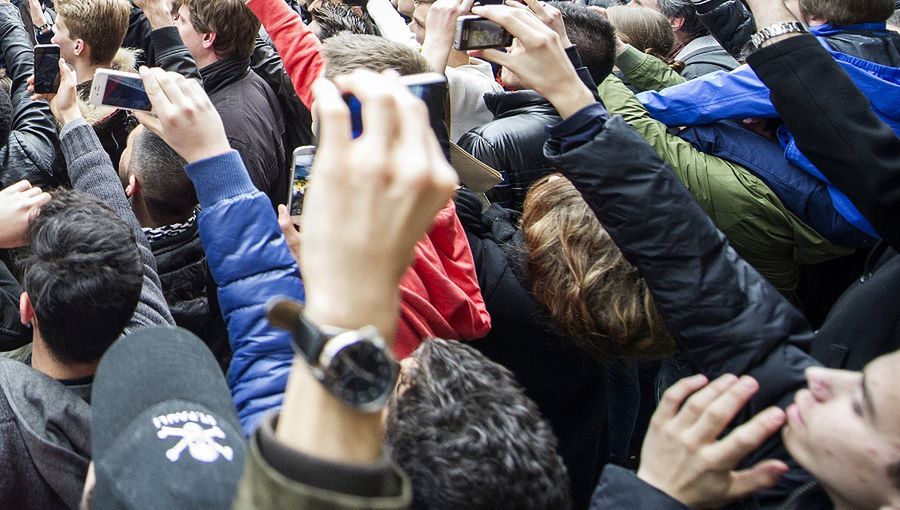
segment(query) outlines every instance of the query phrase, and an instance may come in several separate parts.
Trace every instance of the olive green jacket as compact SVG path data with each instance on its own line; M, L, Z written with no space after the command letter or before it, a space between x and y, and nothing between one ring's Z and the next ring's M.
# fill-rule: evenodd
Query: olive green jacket
M665 125L651 118L646 110L629 89L616 76L611 76L597 89L610 114L620 114L657 152L671 168L719 229L725 234L736 251L783 293L790 293L798 287L801 265L819 263L852 253L853 249L832 244L790 212L764 183L744 167L699 151L688 142L670 133ZM641 85L666 85L668 65L646 54L647 59L641 58L637 65L630 67L626 77L634 83L637 75Z

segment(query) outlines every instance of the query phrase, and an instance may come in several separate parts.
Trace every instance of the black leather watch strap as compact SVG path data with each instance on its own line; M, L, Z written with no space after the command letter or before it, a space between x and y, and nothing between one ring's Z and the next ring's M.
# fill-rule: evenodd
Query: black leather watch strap
M293 345L295 350L304 357L311 366L317 366L319 356L325 344L331 338L344 330L326 331L309 321L303 312L303 304L287 299L274 300L267 305L267 317L270 323L281 329L284 329L292 333Z

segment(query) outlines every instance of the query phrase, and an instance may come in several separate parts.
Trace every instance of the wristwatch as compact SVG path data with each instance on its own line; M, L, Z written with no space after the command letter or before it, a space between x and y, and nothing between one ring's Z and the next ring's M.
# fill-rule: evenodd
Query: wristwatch
M324 325L318 325L309 320L303 311L303 305L295 301L276 297L267 304L267 318L273 326L292 332L294 350L306 360L314 377L331 393L346 405L362 412L374 412L382 409L390 399L398 373L398 366L381 335L374 326L365 326L357 330L351 330Z
M795 22L783 22L774 24L766 27L752 35L750 41L750 48L753 50L759 49L764 42L775 37L792 33L807 33L808 30L802 23L794 21Z
M48 22L37 27L38 32L42 34L51 29L52 25Z

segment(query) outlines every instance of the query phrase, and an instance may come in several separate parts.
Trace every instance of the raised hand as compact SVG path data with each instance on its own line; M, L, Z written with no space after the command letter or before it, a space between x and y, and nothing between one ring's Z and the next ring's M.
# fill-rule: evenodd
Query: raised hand
M23 180L16 183L0 191L0 249L8 249L26 245L27 234L30 223L37 215L42 207L51 201L51 196L40 189Z
M45 99L49 101L52 113L59 123L64 125L71 121L83 117L77 104L77 93L76 89L77 83L75 72L70 68L61 56L58 63L60 76L59 85L56 93L40 94L33 94L31 100ZM33 93L34 83L34 76L32 75L28 80L29 85L28 90Z

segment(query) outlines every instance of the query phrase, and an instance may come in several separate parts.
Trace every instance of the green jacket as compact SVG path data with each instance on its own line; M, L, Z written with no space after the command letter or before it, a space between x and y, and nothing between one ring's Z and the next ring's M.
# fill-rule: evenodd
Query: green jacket
M277 510L281 509L306 510L400 510L410 508L412 497L410 481L402 471L393 464L370 466L350 466L314 459L284 446L278 446L274 435L273 418L264 419L250 440L245 469L232 510ZM366 490L381 496L360 496L351 494L350 487L364 485ZM276 468L274 459L267 459L263 451L267 448L281 451L276 454L283 469ZM321 487L313 477L332 485L330 489ZM336 486L344 486L348 490L337 490ZM298 480L305 477L307 484Z
M641 91L657 91L686 82L687 80L669 67L666 63L627 44L625 50L616 56L616 65L630 83Z
M763 182L743 167L719 158L698 151L689 142L669 133L665 125L651 118L646 110L629 89L616 76L610 76L597 90L610 113L621 115L657 152L674 171L696 200L717 226L728 238L735 250L783 293L790 293L798 287L801 265L818 263L850 254L853 249L832 244L792 214ZM669 69L663 62L647 55L650 60L642 59L627 77L632 80L637 74L644 85L654 82L662 86L666 82L665 71Z

